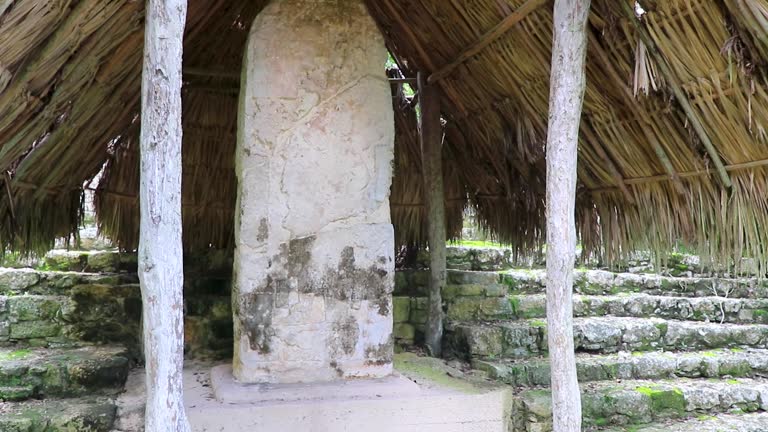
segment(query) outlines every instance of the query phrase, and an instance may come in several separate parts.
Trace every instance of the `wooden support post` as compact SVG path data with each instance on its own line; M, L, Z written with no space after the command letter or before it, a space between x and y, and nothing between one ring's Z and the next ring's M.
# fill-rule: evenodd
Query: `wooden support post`
M429 76L428 83L433 84L451 74L454 69L467 60L480 52L503 35L530 14L550 0L528 0L516 10L509 15L502 21L483 35L475 42L460 53L455 60L447 64Z
M554 36L552 54L548 134L547 139L547 197L546 201L547 233L546 263L547 267L547 329L551 368L552 407L554 432L579 432L582 424L580 390L578 385L573 334L573 301L572 296L576 241L575 222L575 198L577 174L577 154L579 127L586 83L585 74L585 62L587 42L585 29L589 12L590 0L556 0L554 7Z
M393 4L391 0L380 0L381 4L386 8L389 15L397 24L399 28L419 55L421 61L425 67L432 71L436 69L435 65L425 48L421 44L412 27L409 26ZM444 82L440 84L444 90L447 97L463 116L468 112L461 98L454 88Z
M142 75L142 100L140 146L140 237L138 257L143 306L143 328L146 369L146 392L145 431L150 432L190 432L190 427L184 410L182 377L184 341L183 318L183 267L181 227L181 188L182 172L181 147L182 141L181 100L183 38L187 7L187 0L148 0L146 8L144 59Z
M442 290L446 283L447 276L446 265L446 243L445 210L442 164L442 131L440 101L440 93L436 86L428 85L423 74L419 72L418 77L421 110L420 125L420 135L424 184L423 193L427 211L427 222L430 259L429 298L425 344L431 356L441 356L443 325Z
M726 188L732 188L732 182L723 162L718 152L705 130L702 122L698 115L694 110L687 95L682 88L671 68L667 63L666 59L662 56L648 31L642 24L629 2L623 1L621 3L628 18L635 27L641 40L646 46L649 53L656 59L659 70L672 90L677 100L691 125L704 146L714 165L716 170L720 177L722 182Z

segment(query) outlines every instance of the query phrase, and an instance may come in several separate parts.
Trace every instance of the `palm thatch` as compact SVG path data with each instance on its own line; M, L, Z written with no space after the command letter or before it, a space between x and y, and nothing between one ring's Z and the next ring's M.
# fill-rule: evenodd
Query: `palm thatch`
M682 242L727 265L749 255L768 268L768 134L768 0L642 0L593 0L588 29L587 86L579 150L577 228L587 255L614 261L637 249L667 250ZM88 0L0 0L0 234L0 246L23 250L45 250L56 237L73 233L81 219L82 190L103 169L97 192L99 226L128 250L136 246L138 171L137 144L143 3ZM420 70L440 85L445 126L444 162L449 236L459 235L463 209L472 206L483 226L522 254L540 250L544 240L544 168L552 26L551 2L544 0L366 0L367 4L400 68L391 74L410 79ZM250 23L267 1L191 0L185 41L184 126L184 227L186 248L225 248L231 245L235 179L232 167L242 53ZM392 85L397 130L395 175L392 193L392 214L399 244L422 244L425 231L415 104Z

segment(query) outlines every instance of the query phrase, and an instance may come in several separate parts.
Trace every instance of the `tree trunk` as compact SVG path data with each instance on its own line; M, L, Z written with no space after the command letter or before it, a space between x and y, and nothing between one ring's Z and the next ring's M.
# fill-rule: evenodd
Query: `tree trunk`
M547 317L548 341L551 365L551 381L554 432L576 432L581 430L581 401L576 368L573 334L573 314L572 291L576 241L575 222L575 200L578 135L585 88L586 25L590 0L556 0L554 7L554 37L552 55L547 155Z
M142 79L140 221L139 268L143 305L143 321L147 400L146 405L146 432L188 432L190 428L184 411L182 375L183 361L183 262L181 236L181 148L182 139L181 112L182 45L187 5L186 0L148 0L146 10L144 61Z
M431 356L440 357L442 349L443 323L442 290L446 283L446 240L444 196L442 165L442 131L440 107L440 95L436 86L426 84L426 77L420 73L418 77L419 96L421 111L420 135L424 181L424 197L427 213L428 240L430 257L430 269L428 311L425 339L425 344Z

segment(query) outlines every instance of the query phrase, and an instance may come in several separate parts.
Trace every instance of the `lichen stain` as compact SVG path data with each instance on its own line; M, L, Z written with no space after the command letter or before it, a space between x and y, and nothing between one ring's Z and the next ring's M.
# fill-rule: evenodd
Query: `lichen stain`
M366 347L365 352L365 365L371 365L380 366L388 364L392 362L392 359L394 347L394 340L391 334L389 340L385 343Z
M259 227L258 227L256 240L259 242L263 242L267 240L269 235L269 231L268 222L266 218L262 218L259 223Z
M309 236L295 239L281 245L279 253L272 257L273 268L262 284L253 293L241 296L237 317L249 340L251 349L263 354L270 353L270 341L275 332L272 326L272 315L274 307L287 307L287 293L294 289L303 294L313 294L344 302L357 303L367 300L376 306L380 315L385 316L389 315L391 308L391 284L388 279L389 271L383 267L387 261L387 257L377 257L377 263L365 268L357 267L354 248L350 246L345 247L340 254L340 260L336 267L327 266L319 275L312 267L312 249L317 237ZM359 337L359 325L353 317L349 317L333 324L334 340L332 349L342 355L351 354Z
M254 292L241 297L238 317L240 321L242 330L244 329L248 337L250 348L264 355L270 353L270 342L275 333L273 328L271 327L274 304L274 295L270 293L264 293Z
M337 358L343 355L349 356L353 354L360 334L359 326L355 318L350 315L338 321L334 322L331 328L332 333L329 344L330 352L332 357Z
M346 246L340 254L340 260L336 267L327 266L319 277L312 269L312 248L316 239L314 235L288 241L280 246L280 252L272 258L272 262L283 264L275 267L284 269L283 275L276 271L268 281L264 291L278 293L290 291L292 286L296 286L300 293L311 293L325 296L327 298L342 301L358 302L366 300L374 303L378 308L379 315L387 316L390 312L390 301L391 287L387 277L389 273L384 267L387 262L387 257L380 257L376 260L381 266L374 264L366 268L359 268L356 263L354 247Z
M379 315L387 316L390 312L390 299L391 287L387 280L388 270L374 265L367 268L360 268L356 265L354 247L348 246L342 250L339 263L336 269L327 267L320 282L321 292L326 296L341 301L348 301L357 302L365 300L373 302L378 308Z
M335 370L336 373L339 378L341 378L344 376L344 372L340 365L334 360L329 363L329 367L330 367Z

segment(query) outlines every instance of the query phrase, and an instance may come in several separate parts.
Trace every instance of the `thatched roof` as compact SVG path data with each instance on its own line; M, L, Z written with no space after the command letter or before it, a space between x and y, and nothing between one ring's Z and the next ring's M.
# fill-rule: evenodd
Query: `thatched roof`
M638 20L632 0L593 0L588 31L587 87L579 150L578 229L586 251L610 260L635 249L667 250L681 241L724 261L748 254L766 261L768 240L768 134L768 0L644 0L642 18ZM79 221L82 186L108 162L98 192L100 227L127 248L135 247L137 232L137 145L143 1L0 0L0 190L0 244L18 249L45 249L56 236L74 232ZM419 70L433 76L442 91L446 135L444 152L449 229L457 234L464 205L473 205L484 226L523 252L539 249L544 239L544 145L546 136L552 20L551 0L371 0L366 1L405 77L410 78ZM231 243L234 200L232 157L234 150L238 77L247 28L266 1L191 0L185 44L184 133L184 229L187 248L226 247ZM392 198L393 219L400 243L420 243L424 231L415 112L408 98L399 97L394 86L397 119L396 170Z

